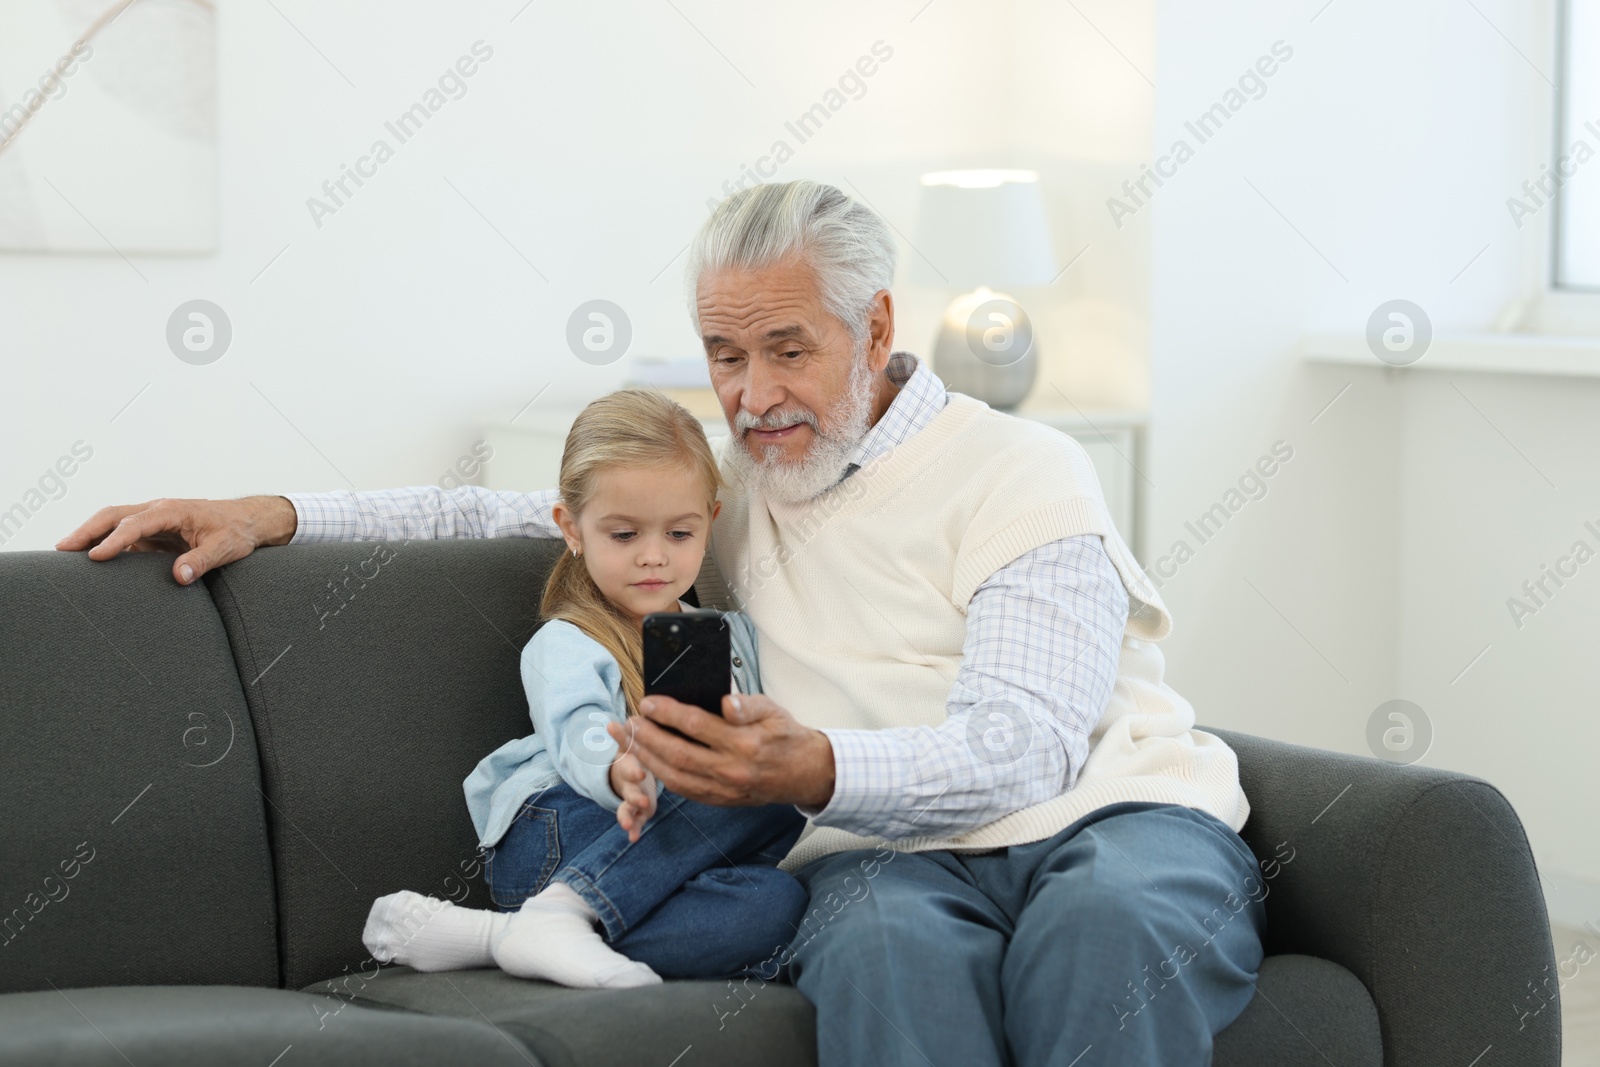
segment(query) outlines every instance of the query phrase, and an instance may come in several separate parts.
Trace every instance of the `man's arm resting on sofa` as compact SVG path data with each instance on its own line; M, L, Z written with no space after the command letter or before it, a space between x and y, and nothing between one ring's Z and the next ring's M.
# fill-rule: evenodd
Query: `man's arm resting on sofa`
M498 491L476 486L461 486L447 490L431 485L362 492L342 491L285 495L298 516L291 544L376 540L396 541L471 538L558 538L562 535L551 514L558 495L556 489L530 492Z
M190 584L209 570L246 556L258 546L287 544L296 532L296 514L292 503L280 496L258 496L232 500L158 498L141 504L103 507L54 546L61 551L84 551L96 562L111 559L125 551L159 551L180 553L173 563L173 577L181 584Z
M177 552L172 574L179 584L189 585L208 571L249 555L256 547L347 540L398 540L470 537L559 537L550 512L557 495L553 489L531 493L498 492L470 485L448 490L432 487L417 487L361 493L351 492L248 497L234 500L160 498L140 504L103 507L55 545L61 551L87 551L90 559L102 562L128 550Z

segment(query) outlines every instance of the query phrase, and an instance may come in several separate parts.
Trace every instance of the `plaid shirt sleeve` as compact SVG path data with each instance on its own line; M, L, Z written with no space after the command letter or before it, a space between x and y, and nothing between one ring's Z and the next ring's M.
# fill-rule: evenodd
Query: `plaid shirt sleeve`
M556 489L528 493L490 490L473 485L446 490L436 486L417 486L365 492L340 491L312 494L284 494L297 511L297 528L289 544L382 540L399 541L462 538L561 537L560 531L552 519L552 507L558 497Z
M1098 536L1080 535L1056 541L1022 555L982 583L969 604L962 663L947 702L947 719L937 726L860 730L827 730L836 763L835 791L821 811L802 811L820 824L889 840L929 835L950 837L1071 790L1089 751L1089 738L1109 700L1114 685L1129 604L1125 589Z

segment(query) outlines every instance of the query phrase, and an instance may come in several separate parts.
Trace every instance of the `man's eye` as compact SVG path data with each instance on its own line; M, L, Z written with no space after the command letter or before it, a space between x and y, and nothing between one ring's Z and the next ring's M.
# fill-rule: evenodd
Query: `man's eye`
M782 356L787 359L790 358L798 358L803 354L798 350L794 350L782 353Z

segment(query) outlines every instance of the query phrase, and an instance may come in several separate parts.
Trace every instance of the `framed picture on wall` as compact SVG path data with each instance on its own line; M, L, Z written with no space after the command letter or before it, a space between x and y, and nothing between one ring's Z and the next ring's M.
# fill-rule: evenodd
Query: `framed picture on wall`
M217 231L217 184L215 8L209 0L0 0L0 199L0 251L205 253L215 250Z

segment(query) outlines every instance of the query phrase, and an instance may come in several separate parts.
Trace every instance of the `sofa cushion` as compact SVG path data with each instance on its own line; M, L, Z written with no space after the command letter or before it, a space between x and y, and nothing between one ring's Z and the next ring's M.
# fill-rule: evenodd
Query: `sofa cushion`
M273 888L252 725L220 620L204 588L178 586L170 576L171 555L139 553L96 564L80 553L24 552L0 554L0 749L6 753L0 800L0 992L125 983L193 983L278 984Z
M1257 982L1257 993L1241 1015L1215 1038L1212 1067L1249 1067L1256 1064L1272 1064L1276 1067L1323 1067L1330 1062L1345 1067L1382 1067L1383 1053L1377 1010L1366 990L1351 972L1327 960L1301 955L1278 955L1265 958Z
M483 1067L542 1067L514 1037L482 1021L442 1018L352 1006L333 997L233 986L145 986L48 991L0 997L0 1065L35 1067L121 1067L159 1063L168 1067L253 1067L318 1065L400 1067L468 1063Z
M488 1019L522 1041L550 1067L667 1062L693 1047L696 1062L805 1067L815 1064L815 1012L792 986L751 979L742 983L672 981L658 987L619 991L582 991L513 978L494 968L422 975L402 966L308 986L307 992L339 994L357 1004L397 1007L435 1015ZM1377 1013L1369 995L1352 974L1335 964L1308 956L1276 956L1264 960L1254 998L1242 1015L1216 1038L1214 1067L1239 1067L1267 1063L1289 1067L1335 1063L1355 1067L1383 1063Z
M521 650L538 625L537 608L546 575L562 545L556 540L482 541L362 542L263 549L206 577L234 650L258 735L277 883L285 986L295 988L328 975L357 973L371 966L360 935L373 899L404 888L476 907L488 907L461 782L484 755L531 728L519 668Z
M523 1043L548 1067L635 1067L640 1064L689 1063L770 1067L815 1067L815 1014L810 1004L790 985L750 979L740 982L670 981L658 986L613 991L568 989L547 983L514 978L495 968L421 974L404 967L389 967L377 972L309 986L307 992L334 992L358 1005L397 1007L428 1014L490 1021Z

